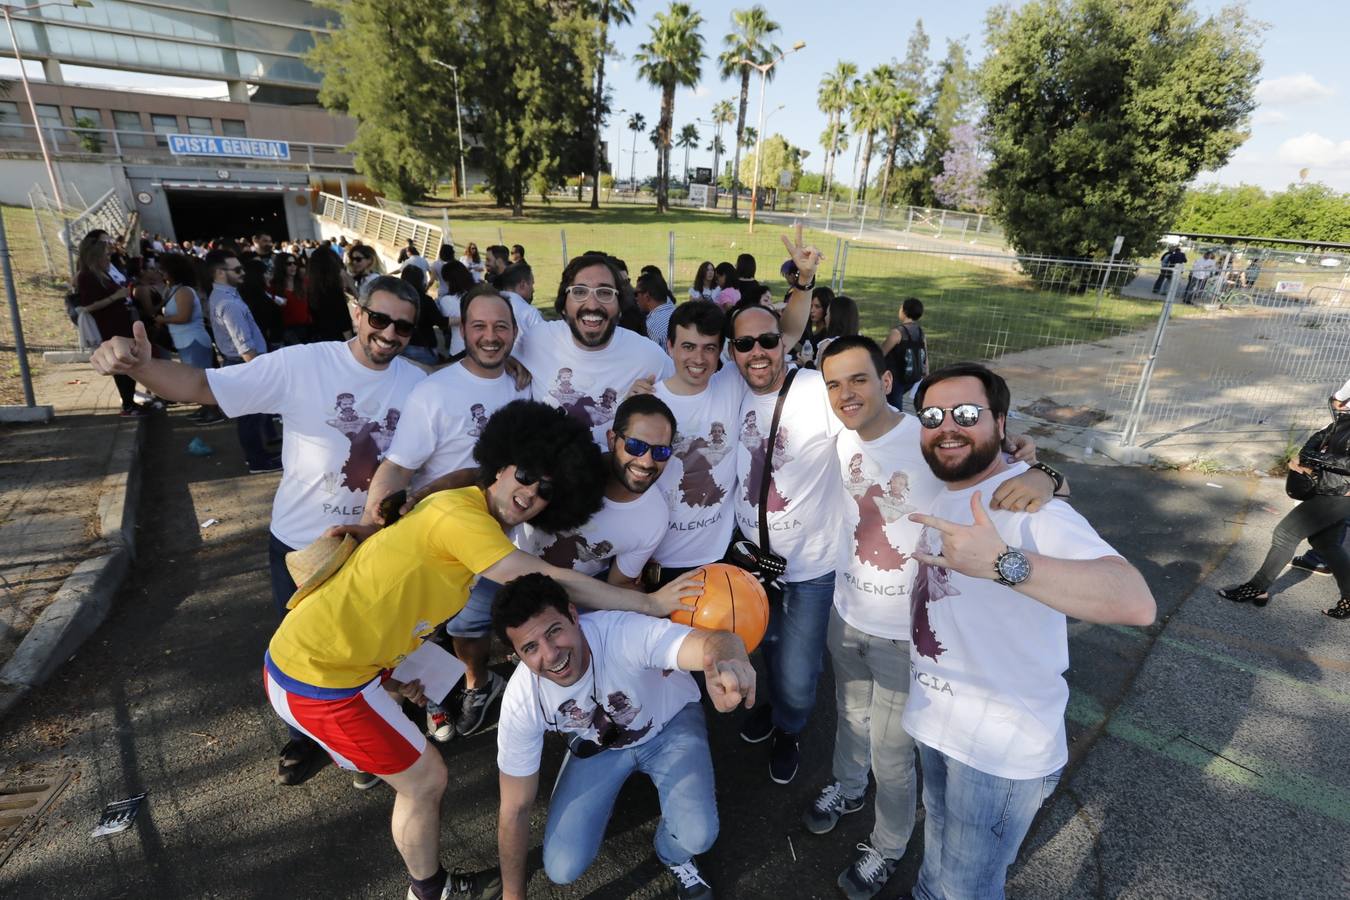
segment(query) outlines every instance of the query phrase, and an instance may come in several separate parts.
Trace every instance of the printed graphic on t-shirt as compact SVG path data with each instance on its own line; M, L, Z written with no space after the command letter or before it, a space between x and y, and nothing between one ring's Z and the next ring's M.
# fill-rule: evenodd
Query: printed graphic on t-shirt
M746 481L744 499L753 505L757 504L764 475L768 438L758 430L756 410L748 410L745 415L741 432L741 440L750 452L750 469ZM794 458L788 452L788 429L780 423L775 439L773 462L776 471ZM770 475L767 505L768 512L780 512L786 510L792 500L779 492L777 485Z
M470 408L470 415L474 424L468 430L468 435L475 437L481 436L489 418L483 403L475 403Z
M566 699L558 708L558 730L584 734L594 730L598 738L617 730L617 738L603 742L608 748L622 748L638 742L653 728L654 720L649 718L644 726L636 729L631 727L641 712L641 706L633 704L625 692L617 691L609 693L605 703L587 710L574 699Z
M908 475L901 471L892 473L885 486L868 478L863 469L863 455L859 453L851 457L845 488L857 506L859 518L853 533L854 555L859 562L868 564L882 571L900 571L910 557L892 544L885 531L885 525L899 521L906 514L914 511L914 507L908 502L909 486Z
M917 571L911 596L911 618L912 646L919 655L935 660L946 650L933 629L929 615L929 606L947 597L960 595L960 591L951 584L950 572L944 567L920 563ZM932 556L940 553L941 541L934 529L925 526L916 547L916 552Z
M725 424L714 420L709 427L708 437L678 438L674 445L674 455L681 460L683 471L678 486L682 501L689 507L708 507L716 505L724 499L726 492L715 480L713 468L735 448L727 437Z
M560 408L583 424L592 427L603 425L613 420L617 407L617 391L611 387L603 387L598 399L581 391L573 382L573 369L566 367L559 369L553 383L548 390L548 394L556 399Z
M540 558L551 565L572 570L578 562L588 563L602 561L614 555L613 545L608 540L601 540L592 545L581 532L571 532L557 535L551 544L541 549Z
M389 408L383 421L374 420L359 413L353 393L345 392L336 395L334 410L337 416L327 420L327 425L343 433L350 443L347 459L341 468L338 485L354 492L365 492L385 452L392 442L401 413L397 408Z

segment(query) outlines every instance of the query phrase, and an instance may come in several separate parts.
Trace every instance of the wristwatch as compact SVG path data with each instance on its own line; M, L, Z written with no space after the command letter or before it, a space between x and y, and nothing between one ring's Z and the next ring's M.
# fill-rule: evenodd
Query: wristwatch
M1014 587L1024 582L1031 576L1031 563L1026 554L1019 550L1012 548L1008 548L996 558L994 565L997 581L1005 586Z
M1040 470L1051 478L1054 486L1052 493L1057 495L1061 489L1064 481L1063 474L1044 463L1040 462L1035 462L1028 467L1031 469Z

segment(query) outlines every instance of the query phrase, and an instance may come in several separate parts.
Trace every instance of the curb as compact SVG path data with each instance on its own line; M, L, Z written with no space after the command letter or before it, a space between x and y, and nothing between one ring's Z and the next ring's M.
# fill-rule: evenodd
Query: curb
M139 455L147 422L144 418L118 424L112 439L112 448L102 484L98 509L99 555L82 561L63 583L56 594L0 672L0 719L4 716L34 688L46 682L102 624L111 609L114 597L130 569L135 557L135 529L140 483Z

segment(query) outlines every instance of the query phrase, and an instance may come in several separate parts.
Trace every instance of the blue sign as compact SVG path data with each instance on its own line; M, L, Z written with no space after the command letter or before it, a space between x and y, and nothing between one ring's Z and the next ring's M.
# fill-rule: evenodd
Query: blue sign
M286 161L290 159L289 145L287 141L214 136L171 134L167 136L171 154L204 157L228 157Z

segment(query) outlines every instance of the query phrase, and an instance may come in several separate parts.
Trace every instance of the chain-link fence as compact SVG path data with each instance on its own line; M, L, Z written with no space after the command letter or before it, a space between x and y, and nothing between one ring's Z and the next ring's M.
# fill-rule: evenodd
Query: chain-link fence
M873 202L865 208L859 203L836 199L832 201L824 194L793 193L780 195L777 210L803 217L818 227L842 233L871 229L884 229L923 239L961 245L976 251L1002 251L1006 246L1006 238L999 223L988 215L950 209L904 205L878 205Z
M1335 283L1312 284L1269 270L1250 286L1235 278L1193 279L1189 272L1164 273L1154 266L892 249L849 242L844 246L836 288L857 300L866 333L883 339L905 297L916 296L925 303L924 325L933 366L967 359L990 363L1009 380L1018 411L1056 423L1099 428L1141 444L1172 434L1288 434L1291 440L1324 423L1326 396L1350 375L1350 291Z

